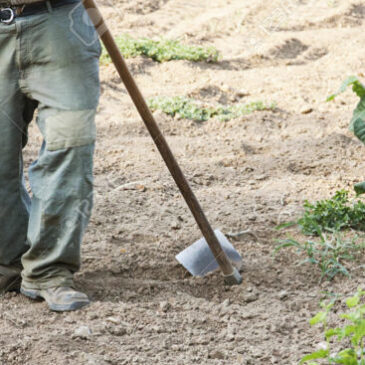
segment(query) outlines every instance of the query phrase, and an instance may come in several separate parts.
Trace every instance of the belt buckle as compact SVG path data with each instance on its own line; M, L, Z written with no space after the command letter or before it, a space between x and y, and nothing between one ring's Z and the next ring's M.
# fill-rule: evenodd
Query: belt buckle
M10 14L10 15L9 19L4 19L6 20L2 19L0 21L1 23L8 24L12 23L15 18L15 13L13 9L11 8L1 8L0 11L3 12L9 12Z

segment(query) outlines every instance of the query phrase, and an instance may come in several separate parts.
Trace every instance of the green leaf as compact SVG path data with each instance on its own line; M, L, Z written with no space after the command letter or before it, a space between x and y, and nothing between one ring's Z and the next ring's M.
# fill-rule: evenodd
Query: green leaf
M340 315L341 318L346 319L354 323L355 322L359 319L359 314L355 312L351 313L349 313Z
M360 298L358 296L354 296L352 297L351 297L347 299L346 300L346 305L350 308L354 307L358 305L360 301Z
M316 325L316 324L325 322L325 321L327 317L327 313L322 311L320 312L319 312L309 321L310 325Z
M305 356L301 359L300 364L302 364L310 360L320 359L325 358L329 355L329 351L327 348L326 350L322 349L321 350L314 352Z
M354 110L353 115L350 122L350 126L349 127L350 131L354 131L354 124L356 120L361 119L359 120L364 120L365 118L365 97L363 97L357 105L355 109Z
M354 334L351 340L354 346L358 346L361 342L362 339L365 335L365 319L364 321L363 319L356 323L356 326L354 326Z
M353 126L353 130L355 135L359 140L365 144L365 123L363 119L359 117L354 121ZM365 109L364 111L364 118L365 116Z
M350 337L351 334L354 333L355 329L355 326L353 325L347 325L349 326L345 326L341 331L340 335L338 336L339 340L341 340L346 337Z
M365 180L364 182L358 183L354 185L354 189L357 195L361 195L365 193Z
M330 301L327 305L326 302L322 302L321 305L321 307L325 309L326 312L329 312L331 310L335 303L334 301Z
M361 98L365 96L365 88L356 76L350 76L342 83L338 91L327 98L327 101L331 101L333 100L339 95L344 92L349 87L347 86L352 86L353 91Z
M283 223L275 227L275 230L281 230L286 228L291 227L297 224L297 222L293 221L289 222Z
M287 239L285 240L280 240L281 244L276 246L274 250L274 254L275 254L283 248L289 247L293 247L300 248L301 246L299 242L294 240L295 239Z
M351 365L358 365L356 351L355 353L354 349L349 348L344 350L343 350L337 354L333 360L336 364Z
M352 89L357 96L361 99L363 99L365 96L365 86L355 77L357 79L352 82Z
M353 92L360 98L360 102L357 105L353 113L352 120L351 118L349 129L354 132L357 137L365 144L365 87L359 80L356 76L351 76L344 81L337 93L334 94L328 97L327 101L333 100L338 95L345 91L348 86L352 86Z
M341 335L342 330L340 329L342 328L334 328L332 329L332 328L330 329L325 332L325 336L326 340L328 340L332 337L334 336L338 336Z

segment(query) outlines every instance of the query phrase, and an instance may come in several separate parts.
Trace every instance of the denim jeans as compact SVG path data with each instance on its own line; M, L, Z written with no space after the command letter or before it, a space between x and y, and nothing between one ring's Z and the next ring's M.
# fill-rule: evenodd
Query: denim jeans
M18 18L10 25L0 23L0 265L23 264L22 286L29 289L42 289L58 286L71 286L73 275L80 267L80 247L83 235L91 214L93 177L92 172L95 137L95 115L99 97L99 60L101 48L94 29L85 22L85 11L80 3L67 5L30 16ZM24 185L22 151L27 142L27 128L37 109L37 123L44 139L38 158L30 167L29 174L32 197L28 195Z

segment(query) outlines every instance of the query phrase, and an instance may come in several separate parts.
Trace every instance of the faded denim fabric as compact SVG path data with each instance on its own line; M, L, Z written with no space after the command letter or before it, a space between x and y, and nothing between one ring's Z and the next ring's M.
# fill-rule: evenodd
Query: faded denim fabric
M23 287L30 289L42 289L57 286L71 286L73 274L80 268L80 246L84 232L89 220L92 206L92 173L95 136L95 115L99 97L99 68L98 64L101 48L94 29L84 23L85 11L82 6L73 4L53 9L43 13L17 19L10 25L0 24L0 265L23 264ZM29 176L33 197L29 197L24 186L23 175L22 149L27 141L27 127L32 117L38 107L37 123L44 137L44 141L37 160L30 167Z

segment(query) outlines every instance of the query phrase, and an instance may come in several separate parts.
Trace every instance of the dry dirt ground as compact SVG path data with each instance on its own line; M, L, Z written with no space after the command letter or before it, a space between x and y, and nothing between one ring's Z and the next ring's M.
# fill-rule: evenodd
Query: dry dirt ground
M244 258L243 285L235 287L225 287L219 272L200 279L189 277L173 256L201 236L112 66L101 67L102 97L97 120L98 138L95 166L95 209L83 246L83 265L76 284L88 293L94 302L90 307L79 312L62 314L49 313L44 303L32 303L18 295L10 294L0 299L0 364L6 364L256 364L294 364L321 339L319 330L308 326L308 318L314 314L324 291L351 294L364 278L362 271L356 272L351 280L340 278L331 283L319 283L320 273L311 266L296 266L297 258L287 251L273 260L272 253L278 233L273 229L277 224L299 215L303 201L328 197L339 188L348 188L365 177L364 147L346 130L356 98L348 91L334 103L325 103L326 96L337 89L343 78L364 70L365 48L364 28L365 5L363 1L339 0L246 0L131 0L102 0L102 9L114 33L128 33L133 36L181 38L186 43L213 45L221 51L223 58L218 64L196 63L177 61L159 64L142 57L127 61L146 96L169 95L189 95L204 101L227 103L261 100L278 103L275 111L260 112L225 123L212 120L204 123L179 120L156 113L159 122L213 225L227 233L250 230L233 242ZM27 165L35 158L41 139L34 125L31 129L31 141L25 152Z

